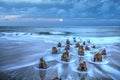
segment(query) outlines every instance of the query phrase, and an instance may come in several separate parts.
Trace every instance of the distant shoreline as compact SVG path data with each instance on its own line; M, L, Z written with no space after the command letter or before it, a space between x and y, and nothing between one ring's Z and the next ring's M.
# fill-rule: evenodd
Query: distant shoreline
M0 26L0 28L18 28L16 27L21 28L119 28L120 30L120 26L103 26L99 25L101 26Z

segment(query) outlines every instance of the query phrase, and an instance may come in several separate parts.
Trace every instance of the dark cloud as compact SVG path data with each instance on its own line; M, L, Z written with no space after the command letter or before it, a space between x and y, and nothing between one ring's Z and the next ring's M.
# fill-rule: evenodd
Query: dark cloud
M21 15L23 17L30 17L37 18L35 17L50 18L61 18L59 17L66 18L120 18L120 0L48 0L50 1L46 0L38 0L38 3L32 0L31 1L29 0L17 0L16 2L12 0L11 1L9 0L1 0L0 3L1 4L0 7L0 14L3 15L1 14L8 15Z

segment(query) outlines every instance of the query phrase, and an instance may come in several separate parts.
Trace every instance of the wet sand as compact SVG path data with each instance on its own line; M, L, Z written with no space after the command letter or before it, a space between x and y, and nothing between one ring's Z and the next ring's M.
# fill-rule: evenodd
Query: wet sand
M120 79L120 43L109 44L105 44L107 47L108 52L112 55L107 58L109 62L108 64L104 65L100 65L92 64L88 63L88 65L90 69L90 73L80 74L77 73L72 71L71 68L72 67L71 64L67 65L65 65L61 64L56 61L50 61L48 62L53 68L49 70L45 71L38 71L34 69L34 66L37 66L38 61L39 63L39 58L43 56L47 56L48 54L48 52L46 52L46 49L51 49L52 46L56 44L47 42L45 42L41 40L26 40L28 41L22 40L4 40L0 42L0 80L53 80L54 77L59 76L57 77L62 77L63 80L116 80Z

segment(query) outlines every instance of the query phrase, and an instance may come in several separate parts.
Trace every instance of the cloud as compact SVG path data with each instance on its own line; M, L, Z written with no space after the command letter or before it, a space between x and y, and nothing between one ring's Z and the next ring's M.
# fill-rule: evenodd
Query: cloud
M21 17L20 15L0 15L0 20L15 20Z
M1 10L0 14L13 15L23 15L23 17L43 17L48 18L46 17L51 18L49 17L54 18L60 17L69 18L78 18L76 17L82 18L80 17L88 18L92 17L97 18L120 18L120 0L1 0L0 3L2 3L2 5L0 5L0 10Z
M64 3L69 0L1 0L2 2L13 3L24 3L22 2L27 3L33 3L37 4L42 3Z
M64 17L62 18L67 17L67 11L63 9L59 9L57 12L57 16Z

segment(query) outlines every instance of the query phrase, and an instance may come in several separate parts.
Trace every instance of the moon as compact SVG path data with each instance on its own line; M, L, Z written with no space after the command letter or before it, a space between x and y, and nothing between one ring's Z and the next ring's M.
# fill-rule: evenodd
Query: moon
M60 18L59 21L62 22L63 20L64 19Z

